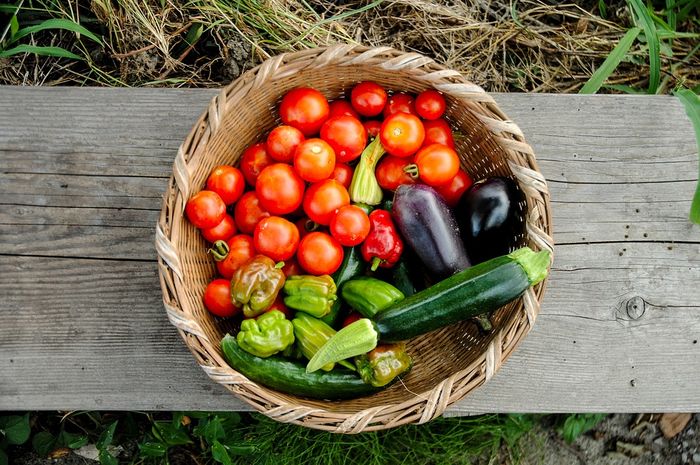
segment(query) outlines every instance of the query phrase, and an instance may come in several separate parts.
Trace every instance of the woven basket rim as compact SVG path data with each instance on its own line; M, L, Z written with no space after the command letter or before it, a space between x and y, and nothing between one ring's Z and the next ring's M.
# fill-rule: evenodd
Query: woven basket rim
M533 149L528 145L521 130L504 113L489 94L456 71L448 69L417 53L406 53L387 47L369 47L343 44L275 56L243 74L214 97L179 148L163 203L156 231L156 249L158 254L159 274L164 306L170 321L176 328L202 369L215 381L223 385L256 410L276 420L334 432L351 433L384 429L409 423L424 423L442 414L446 408L489 380L532 328L546 287L546 280L526 292L522 298L523 311L518 317L523 324L518 332L509 327L499 329L484 352L466 368L443 380L429 390L414 394L413 398L403 402L382 404L350 414L288 402L275 391L253 382L229 367L218 351L213 349L220 341L210 341L196 319L182 305L178 296L178 288L183 285L183 269L179 252L170 239L182 220L185 201L193 192L189 164L193 154L200 153L219 128L228 102L244 97L269 79L281 79L306 67L369 65L392 71L411 73L411 77L452 97L467 105L508 155L508 164L528 200L527 237L533 248L553 251L551 209L547 184L537 166Z

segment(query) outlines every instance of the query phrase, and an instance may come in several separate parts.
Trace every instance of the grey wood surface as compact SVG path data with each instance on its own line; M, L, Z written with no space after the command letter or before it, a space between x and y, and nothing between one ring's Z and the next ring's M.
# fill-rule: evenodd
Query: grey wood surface
M242 403L206 377L196 364L164 314L160 297L152 239L162 197L177 147L216 90L30 88L0 87L0 410L23 409L247 409ZM449 415L486 412L700 411L700 229L686 218L697 177L697 150L691 126L682 108L673 97L496 94L499 105L520 125L536 152L552 193L556 249L556 258L544 304L534 329L493 380L447 411Z

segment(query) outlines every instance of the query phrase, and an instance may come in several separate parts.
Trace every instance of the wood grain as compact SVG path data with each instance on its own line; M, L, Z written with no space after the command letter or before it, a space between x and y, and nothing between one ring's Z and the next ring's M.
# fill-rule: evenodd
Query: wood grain
M175 151L215 90L24 88L0 87L0 312L0 409L246 409L245 405L208 379L195 363L162 309L153 246L154 227ZM700 303L700 229L686 220L697 177L697 150L689 121L674 97L496 94L499 105L519 124L534 148L552 193L556 247L556 260L540 317L533 331L492 381L449 410L450 415L482 412L633 411L700 411Z

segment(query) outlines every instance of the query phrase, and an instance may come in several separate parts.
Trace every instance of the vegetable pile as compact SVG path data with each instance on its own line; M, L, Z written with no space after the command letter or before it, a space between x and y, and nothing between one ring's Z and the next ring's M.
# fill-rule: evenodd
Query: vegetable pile
M375 82L362 82L352 87L349 100L328 101L318 90L298 87L285 94L278 109L282 124L243 152L238 166L216 166L207 180L206 187L187 201L185 215L211 245L209 251L220 275L206 286L203 298L205 308L220 318L242 318L237 335L225 335L220 345L229 365L250 379L280 391L309 398L338 399L358 397L382 389L410 370L412 363L404 341L439 328L478 316L481 327L489 326L486 315L516 298L547 276L549 254L516 247L524 232L525 197L512 179L495 177L473 183L456 154L452 129L443 117L447 105L441 93L431 89L414 96L399 91L390 95Z

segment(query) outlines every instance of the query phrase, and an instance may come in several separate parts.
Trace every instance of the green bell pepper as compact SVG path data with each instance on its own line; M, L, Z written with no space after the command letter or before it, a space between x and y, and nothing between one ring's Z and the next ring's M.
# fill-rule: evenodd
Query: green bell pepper
M286 319L283 313L277 310L272 310L262 315L256 319L247 319L242 321L241 328L236 338L239 345L242 349L250 353L259 357L266 358L279 352L283 351L289 346L294 343L294 329L292 323Z
M294 333L297 344L306 359L311 359L315 354L332 336L336 334L335 330L321 320L313 317L303 312L297 312L292 322L294 329ZM336 363L329 363L320 368L325 371L331 371L334 367ZM339 362L339 363L353 370L355 369L354 365L344 361Z
M290 276L287 280L284 286L285 297L284 302L287 307L292 308L296 310L305 312L315 317L319 318L328 314L337 298L336 294L337 288L331 276L327 275L320 276L304 275L298 276Z
M373 318L377 313L393 304L398 302L404 299L404 295L400 290L388 283L372 277L368 277L362 276L348 281L343 285L341 294L344 300L354 309L367 318Z
M380 345L368 353L355 358L355 362L359 373L364 382L376 387L381 387L387 385L398 376L410 369L412 365L412 360L408 354L404 343L386 344Z

